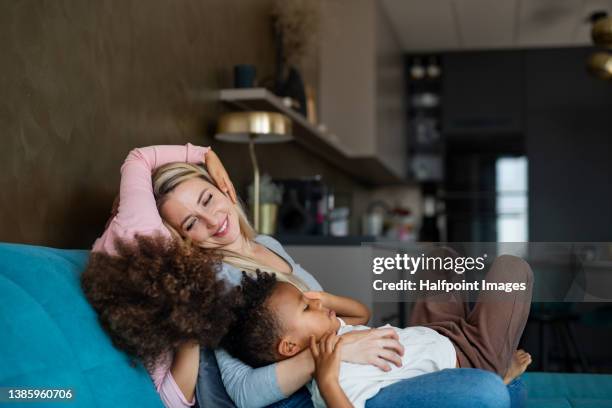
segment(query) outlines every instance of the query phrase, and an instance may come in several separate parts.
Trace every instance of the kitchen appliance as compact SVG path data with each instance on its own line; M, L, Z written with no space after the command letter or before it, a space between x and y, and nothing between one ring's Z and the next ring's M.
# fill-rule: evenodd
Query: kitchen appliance
M330 189L322 181L320 175L308 178L281 180L274 180L275 183L281 185L284 191L282 202L279 208L277 230L279 235L329 235L329 220L328 215L333 208L333 195Z

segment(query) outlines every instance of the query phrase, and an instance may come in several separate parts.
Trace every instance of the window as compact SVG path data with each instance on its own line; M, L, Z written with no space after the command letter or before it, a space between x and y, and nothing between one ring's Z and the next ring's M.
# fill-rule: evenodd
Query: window
M527 172L528 166L527 159L524 155L520 157L502 157L496 160L496 203L497 225L497 242L528 242L528 176Z

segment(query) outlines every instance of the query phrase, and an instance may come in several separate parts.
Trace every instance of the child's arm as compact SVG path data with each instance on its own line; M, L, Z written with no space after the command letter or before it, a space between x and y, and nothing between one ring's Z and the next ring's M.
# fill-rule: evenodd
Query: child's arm
M194 395L199 365L199 345L195 351L191 344L185 344L184 347L180 347L175 353L169 352L159 357L153 366L146 366L153 381L156 389L165 407L170 408L188 408L194 406L196 403Z
M175 381L181 391L187 400L188 401L192 401L194 397L199 368L200 350L199 343L188 343L181 346L175 354L170 370Z
M326 292L321 292L311 291L303 294L307 297L320 300L324 306L335 311L338 317L342 318L348 325L365 325L369 320L371 316L368 307L356 300L351 298L334 295Z
M342 338L332 331L323 336L318 344L313 335L310 340L310 348L315 364L315 370L314 377L316 381L320 392L328 408L353 408L353 406L342 389L339 384L339 370L341 358L341 348Z

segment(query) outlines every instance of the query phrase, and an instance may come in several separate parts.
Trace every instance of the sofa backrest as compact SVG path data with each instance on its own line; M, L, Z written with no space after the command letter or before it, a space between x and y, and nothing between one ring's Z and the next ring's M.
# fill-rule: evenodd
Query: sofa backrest
M132 367L127 356L113 347L111 342L98 323L96 313L88 303L81 290L79 278L87 263L89 252L84 250L65 250L25 245L0 243L0 387L71 389L74 394L75 404L70 406L103 407L164 407L146 371L141 365Z

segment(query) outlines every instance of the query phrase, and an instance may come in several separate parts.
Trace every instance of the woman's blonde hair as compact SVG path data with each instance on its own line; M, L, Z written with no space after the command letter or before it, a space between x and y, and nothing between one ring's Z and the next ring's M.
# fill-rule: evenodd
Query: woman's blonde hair
M181 183L194 178L201 178L218 188L208 172L203 166L182 162L176 162L167 164L158 168L153 175L153 191L159 211L168 198L168 194L174 190ZM309 291L308 286L300 279L293 274L287 274L261 264L251 257L227 249L219 249L218 251L221 255L224 262L246 272L250 276L256 278L256 271L260 270L274 273L279 281L283 281L292 284L302 291ZM257 235L246 215L242 204L239 200L234 206L238 217L240 232L245 240L252 241ZM164 224L175 238L184 241L189 241L167 222L163 220Z

